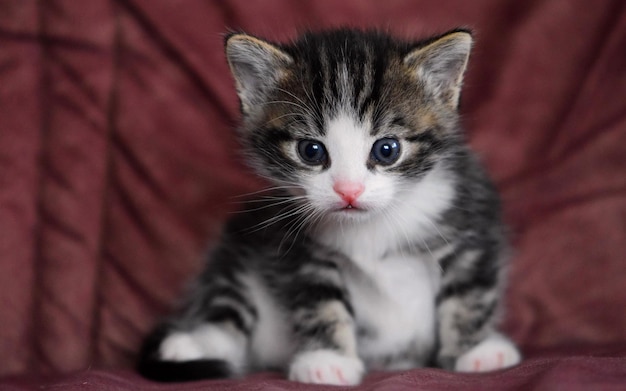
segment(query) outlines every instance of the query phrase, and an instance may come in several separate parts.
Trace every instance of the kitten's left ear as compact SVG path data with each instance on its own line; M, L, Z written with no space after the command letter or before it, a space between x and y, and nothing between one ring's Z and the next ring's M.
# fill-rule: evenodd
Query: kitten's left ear
M265 41L246 34L234 34L227 37L225 43L225 52L232 74L235 79L237 93L241 101L244 114L250 114L258 105L262 104L267 95L277 84L293 61L292 57L277 47Z
M404 63L413 71L415 76L424 81L435 93L443 99L445 103L456 109L458 105L463 77L467 64L473 40L470 31L456 30L446 34L423 46L413 50L404 57Z

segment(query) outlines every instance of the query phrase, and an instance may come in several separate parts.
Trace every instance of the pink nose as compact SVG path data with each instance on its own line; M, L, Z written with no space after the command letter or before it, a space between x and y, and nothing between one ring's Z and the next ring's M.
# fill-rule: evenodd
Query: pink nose
M363 192L365 188L363 184L358 182L342 181L338 181L333 184L333 189L346 203L353 204L356 200Z

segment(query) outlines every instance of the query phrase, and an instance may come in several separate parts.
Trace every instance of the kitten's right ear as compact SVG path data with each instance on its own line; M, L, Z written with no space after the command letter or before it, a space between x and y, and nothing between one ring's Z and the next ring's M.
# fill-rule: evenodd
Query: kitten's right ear
M278 82L284 75L287 69L293 62L292 57L277 47L267 42L249 35L237 33L227 37L225 41L225 52L233 76L236 82L236 90L241 101L244 114L252 113L256 106L262 103L270 91L275 88Z

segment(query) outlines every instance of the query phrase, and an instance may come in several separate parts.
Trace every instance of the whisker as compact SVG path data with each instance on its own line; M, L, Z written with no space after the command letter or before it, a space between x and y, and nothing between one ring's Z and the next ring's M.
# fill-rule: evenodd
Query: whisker
M289 241L291 243L288 249L284 252L283 257L286 256L293 247L301 230L308 222L310 216L306 214L315 208L310 205L305 205L300 212L300 216L293 221L290 225L286 233L280 243L278 248L280 253L284 242L293 234L293 239Z
M277 215L263 221L254 225L245 231L250 233L257 232L270 226L300 213L301 208L297 208L293 209L290 205L288 205L281 209Z
M309 114L307 115L313 116L313 114L308 107L300 105L300 104L294 102L283 100L276 100L272 101L267 101L262 104L262 105L281 104L291 105L296 107L300 109L304 113Z
M268 120L262 127L263 127L267 126L270 122L279 120L284 118L293 117L302 117L302 114L298 112L291 112L293 113L288 113L281 115L277 117L274 117ZM293 121L294 123L298 121Z
M269 187L255 191L247 193L231 196L231 198L243 198L263 193L275 191L275 190L294 189L300 188L302 187L298 185L294 183L293 185L289 184L279 186L275 186Z
M304 78L301 78L301 84L302 88L306 95L309 102L312 102L314 107L312 118L316 121L323 123L323 119L321 116L322 110L319 102L310 95L309 91L304 84Z
M295 201L291 198L287 198L282 200L258 207L253 208L229 212L232 214L239 214L252 212L270 208L288 203ZM264 202L264 200L252 200L254 201L249 201L250 203L257 202Z
M306 102L305 102L300 98L291 92L282 88L277 88L277 90L287 94L292 97L299 101L301 103L307 108L309 108L309 107Z
M428 216L424 215L424 219L436 230L438 234L444 241L447 245L450 245L450 242L448 240L438 228L436 223L431 220Z

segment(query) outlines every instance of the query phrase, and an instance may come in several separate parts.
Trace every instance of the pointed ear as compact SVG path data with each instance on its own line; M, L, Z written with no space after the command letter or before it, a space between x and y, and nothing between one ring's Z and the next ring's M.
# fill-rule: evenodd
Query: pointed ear
M404 62L411 70L415 76L426 83L435 93L443 99L445 103L456 109L458 106L463 76L468 60L473 40L470 31L456 30L442 36L427 44L411 51L404 57Z
M269 92L274 88L289 66L293 63L293 59L286 53L274 45L254 37L244 34L234 34L227 37L225 43L226 56L233 76L236 82L236 90L241 101L244 114L248 114L259 104L263 102Z

